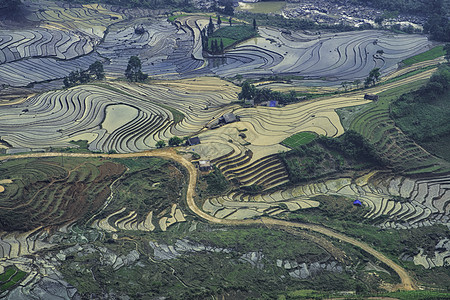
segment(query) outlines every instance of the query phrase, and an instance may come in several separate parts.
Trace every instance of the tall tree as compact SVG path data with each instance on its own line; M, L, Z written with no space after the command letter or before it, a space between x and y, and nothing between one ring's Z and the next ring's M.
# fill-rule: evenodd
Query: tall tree
M224 10L224 14L231 16L235 15L234 14L234 10L233 5L231 1L227 1L225 4Z
M207 32L208 36L211 36L213 34L215 26L214 25L213 20L212 22L212 18L210 15L209 23L207 28Z
M131 56L128 63L127 68L125 72L125 75L129 81L140 82L144 81L148 78L147 74L142 73L141 69L142 67L140 59L136 56Z
M229 25L232 26L232 18L230 15L229 20Z
M253 29L256 30L257 28L257 24L255 19L253 19Z
M217 22L218 27L220 28L222 21L220 15L216 16L218 17Z
M104 78L104 71L103 64L99 61L97 61L90 65L88 70L90 74L95 76L96 78L96 79L100 80Z

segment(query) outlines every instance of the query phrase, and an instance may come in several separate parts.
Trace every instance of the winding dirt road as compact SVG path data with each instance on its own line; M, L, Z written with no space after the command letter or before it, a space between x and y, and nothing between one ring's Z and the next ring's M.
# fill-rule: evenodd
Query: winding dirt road
M189 181L186 198L187 204L192 212L203 219L213 223L233 226L264 225L268 225L302 229L316 232L353 245L363 250L376 258L391 268L397 273L401 280L401 283L393 288L403 290L416 290L417 286L406 270L381 253L371 247L367 244L357 240L344 234L319 225L305 224L263 217L259 219L233 220L220 219L212 216L201 210L196 204L194 200L195 190L197 182L197 170L194 165L182 156L176 153L174 149L159 149L155 150L135 153L114 154L86 153L36 153L2 156L0 156L0 161L11 159L53 157L77 157L94 158L98 157L109 158L155 157L159 157L176 161L187 169L189 176ZM348 92L345 96L340 95L330 98L343 97L363 97L365 93L379 93L383 91L415 81L429 78L436 69L433 68L424 72L393 82L361 91ZM435 60L434 64L439 61Z
M313 231L339 240L353 245L361 249L370 254L394 270L399 276L401 280L401 284L395 286L395 289L404 290L416 290L416 285L405 269L400 266L384 255L371 247L367 244L345 235L325 227L318 225L298 223L264 217L259 219L233 220L220 219L212 216L201 210L196 204L194 198L198 175L196 167L184 157L176 153L174 149L161 149L157 150L134 153L115 154L77 153L35 153L5 156L1 156L0 160L28 158L57 157L77 157L94 158L98 157L109 158L155 157L159 157L176 161L188 170L189 176L189 180L186 198L187 204L192 212L203 219L213 223L227 225L235 226L239 225L243 226L256 225L269 225L303 229Z

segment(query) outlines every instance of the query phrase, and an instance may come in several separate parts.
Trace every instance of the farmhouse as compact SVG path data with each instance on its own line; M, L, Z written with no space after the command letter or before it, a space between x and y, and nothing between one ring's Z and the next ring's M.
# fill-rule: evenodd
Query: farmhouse
M199 137L192 137L194 138L189 138L186 142L186 143L188 146L192 146L197 145L201 143Z
M365 94L364 97L364 99L368 100L377 101L378 101L379 97L378 95Z
M227 124L232 123L237 121L238 119L236 115L232 113L226 113L228 114L224 114L220 119L219 118L220 122Z
M202 160L200 161L199 162L199 170L202 171L206 172L211 170L212 168L212 166L209 160Z

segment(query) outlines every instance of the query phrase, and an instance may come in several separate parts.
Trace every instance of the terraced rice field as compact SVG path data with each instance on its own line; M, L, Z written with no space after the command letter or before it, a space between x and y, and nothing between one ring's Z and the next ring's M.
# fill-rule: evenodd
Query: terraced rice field
M149 20L147 18L137 20L126 26L112 26L98 49L98 53L109 59L109 63L105 67L105 72L112 77L122 77L127 66L128 60L131 56L140 56L142 64L142 71L152 76L178 77L192 75L196 75L196 70L200 68L204 63L202 55L199 31L194 22L189 19L180 21L174 25L164 20L158 19ZM145 30L144 34L136 34L135 31L136 26L140 26Z
M26 275L26 273L13 267L9 267L1 274L0 275L0 291L2 292L9 289L10 288L15 285L23 279Z
M30 84L61 79L73 71L80 69L85 70L89 65L97 60L104 61L106 75L110 78L123 77L130 56L140 56L142 63L142 71L152 76L175 79L205 75L215 75L230 77L240 74L251 77L274 74L304 76L310 78L324 78L336 80L346 80L366 77L372 68L379 67L384 75L394 70L399 62L405 58L428 49L429 43L425 37L410 35L402 35L396 36L377 31L342 33L334 35L309 36L298 33L287 35L277 29L261 27L259 31L261 37L244 42L220 57L204 58L200 35L200 31L208 24L208 15L187 15L177 18L174 24L155 16L156 12L136 12L99 5L56 5L42 6L35 3L30 6L32 13L27 17L31 20L41 22L40 27L34 30L14 31L4 31L0 33L2 40L0 46L0 84L15 86L26 86ZM115 26L114 24L124 20L126 15L139 17L146 13L152 17L129 19ZM137 26L144 28L144 34L139 34L134 31Z
M169 83L162 82L151 85L131 85L127 83L111 83L103 87L91 85L80 86L65 90L44 93L28 99L20 104L0 107L0 137L16 148L25 149L36 149L52 147L71 147L70 140L88 139L90 150L106 152L113 150L119 152L133 152L154 148L157 141L166 140L173 136L187 136L199 131L212 119L231 109L223 107L236 98L237 88L215 78L205 78ZM111 121L107 117L107 111L114 116L123 113L116 121L123 126L110 126ZM185 117L175 120L174 114Z
M346 80L361 79L366 77L373 68L380 68L381 74L386 74L395 70L399 62L408 57L427 50L431 44L425 37L417 35L396 35L379 31L365 31L345 33L317 35L312 36L299 33L285 34L276 28L259 27L260 37L242 43L226 53L226 64L211 69L214 73L221 76L234 76L238 74L249 76L257 76L277 74L293 74L310 78L322 78Z
M397 229L414 228L436 224L445 224L449 222L450 185L448 176L423 179L416 179L375 171L354 179L348 178L333 179L302 185L268 194L252 195L234 192L224 196L207 199L203 205L203 210L217 218L238 219L246 219L265 214L276 215L280 213L319 206L319 202L313 199L318 195L337 195L346 197L351 201L358 199L366 206L370 208L369 212L364 217L375 220L379 218L383 220L379 226L383 228L393 228Z
M0 31L0 64L31 57L54 57L60 59L70 59L93 52L93 42L87 36L74 34L70 34L67 32L57 30L39 29L34 30L18 31Z
M103 60L93 49L99 43L107 27L113 23L120 21L124 17L119 13L115 13L100 5L84 5L67 6L44 2L38 3L28 3L30 14L26 16L32 21L40 22L39 27L27 30L0 30L0 84L17 87L26 86L30 84L49 81L66 77L72 71L88 69L89 65L98 60Z
M0 232L0 259L13 259L19 257L33 254L42 250L51 248L55 246L55 244L49 243L46 239L49 235L44 231L40 229L22 233L14 232Z
M109 195L109 189L108 185L124 171L124 167L118 164L93 160L89 161L78 159L28 159L30 160L11 161L5 162L0 166L2 178L8 178L13 181L5 185L5 191L0 194L0 220L1 230L10 231L27 231L42 227L59 226L73 222L100 207Z
M108 25L118 22L125 17L119 12L114 12L109 9L109 7L99 4L89 4L83 5L77 4L53 3L42 1L38 2L31 3L30 7L31 13L26 17L32 21L41 21L44 23L41 27L52 28L57 28L66 31L80 31L95 38L102 38Z
M92 222L91 227L101 230L112 232L116 232L120 230L125 231L138 231L149 232L153 231L157 228L162 231L166 231L168 227L178 223L186 221L185 216L186 216L180 208L177 208L177 204L173 204L170 209L168 214L165 214L159 218L153 215L153 211L148 212L143 219L136 211L128 211L126 207L110 214L104 218L96 219ZM142 218L142 221L137 220Z

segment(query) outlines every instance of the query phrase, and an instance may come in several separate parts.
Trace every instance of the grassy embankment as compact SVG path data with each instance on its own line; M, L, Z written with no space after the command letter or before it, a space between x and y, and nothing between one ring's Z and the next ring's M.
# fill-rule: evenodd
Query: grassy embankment
M211 46L214 40L220 45L220 41L222 41L225 49L240 42L256 36L257 35L257 31L253 29L253 27L249 25L236 25L234 26L224 26L216 30L208 39L208 49L211 49Z
M406 59L402 61L403 66L410 66L416 63L417 63L438 58L445 55L445 52L442 45L439 45L427 51L414 56Z
M433 76L428 84L417 91L404 94L395 101L390 104L391 116L400 129L426 149L450 162L450 124L448 121L450 118L450 92L449 85L450 75L448 67L441 67L438 72Z
M344 108L337 110L343 125L346 130L354 130L363 136L372 144L379 155L388 162L388 166L407 174L413 174L435 172L444 173L449 169L442 161L430 155L422 150L411 140L403 133L396 128L396 125L390 116L390 106L392 102L397 100L402 94L418 89L427 83L427 80L420 80L411 82L385 91L378 94L380 97L378 101L370 103L366 105ZM397 150L386 150L393 146Z

